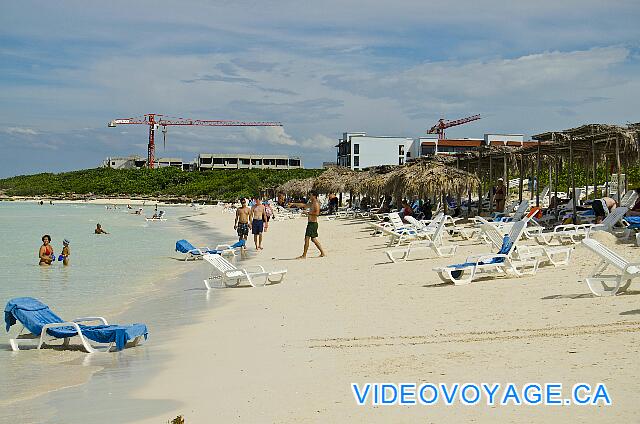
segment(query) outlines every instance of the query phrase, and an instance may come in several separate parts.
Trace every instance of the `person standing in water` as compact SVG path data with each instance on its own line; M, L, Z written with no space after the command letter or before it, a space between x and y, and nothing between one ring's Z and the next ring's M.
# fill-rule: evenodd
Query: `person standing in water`
M320 252L319 257L325 257L326 255L318 239L318 217L320 214L320 204L318 200L318 193L315 191L310 191L310 200L308 204L300 203L291 203L290 206L308 209L308 222L306 227L303 254L296 259L306 259L310 242L311 240Z
M60 258L58 259L62 258L63 264L65 266L69 265L70 248L69 247L70 241L64 238L63 242L63 246Z
M41 239L43 243L39 250L39 265L44 266L50 266L54 259L54 253L53 248L50 244L51 238L48 234L44 234Z
M266 219L266 213L264 205L261 204L260 198L256 198L255 204L251 209L250 217L252 224L252 233L254 237L254 243L257 250L263 250L262 243L263 236L262 234L264 230Z

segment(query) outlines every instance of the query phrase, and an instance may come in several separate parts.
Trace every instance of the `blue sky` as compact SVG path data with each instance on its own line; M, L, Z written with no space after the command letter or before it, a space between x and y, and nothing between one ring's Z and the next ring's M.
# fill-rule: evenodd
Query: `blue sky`
M95 167L108 155L146 154L147 132L145 126L106 127L108 120L154 113L198 119L281 120L284 128L227 128L195 127L169 128L167 148L158 145L157 156L176 156L191 160L199 152L282 153L302 156L307 168L335 159L334 144L343 131L363 131L376 135L420 136L441 116L451 119L481 113L482 120L449 130L450 137L480 137L486 132L531 134L593 122L620 123L640 121L640 2L635 1L417 1L269 1L219 1L117 1L98 3L75 1L39 2L4 2L0 22L0 176Z

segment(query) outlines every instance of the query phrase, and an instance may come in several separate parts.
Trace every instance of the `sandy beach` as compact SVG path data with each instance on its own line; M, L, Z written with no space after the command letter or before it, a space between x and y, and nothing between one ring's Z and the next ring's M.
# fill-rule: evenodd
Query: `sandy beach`
M384 254L386 238L372 237L364 222L320 220L320 239L329 256L318 259L312 245L309 260L293 260L301 253L305 218L273 222L265 236L264 249L242 264L289 270L285 282L263 288L244 287L209 291L216 305L170 340L151 341L171 359L132 397L152 401L171 401L180 405L173 410L138 422L157 424L183 414L187 422L447 422L634 422L639 411L635 395L640 391L640 368L637 364L640 323L636 288L621 296L602 298L592 296L583 280L597 260L584 247L576 247L569 266L541 267L535 277L486 279L464 286L443 285L431 268L462 261L467 254L491 251L473 241L447 240L461 244L454 258L428 259L392 264ZM613 402L612 406L501 406L473 405L357 406L350 383L405 383L562 383L568 392L575 383L605 383ZM233 216L213 207L196 219L233 239ZM639 258L639 248L626 244L615 247L626 258ZM604 243L616 243L607 233L598 236ZM205 290L192 290L188 296L207 296ZM193 288L203 288L202 281L192 281Z

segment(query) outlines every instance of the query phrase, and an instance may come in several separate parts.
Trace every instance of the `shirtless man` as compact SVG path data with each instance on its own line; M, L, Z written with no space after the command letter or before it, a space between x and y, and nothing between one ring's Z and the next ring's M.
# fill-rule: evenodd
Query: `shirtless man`
M249 217L251 213L251 209L247 205L247 201L244 197L241 201L241 206L236 209L236 212L234 224L234 228L237 232L239 240L246 240L248 236L249 228ZM242 248L245 249L246 245Z
M312 241L320 252L320 257L324 257L326 256L318 239L318 217L320 214L320 204L318 200L318 193L315 191L310 191L310 200L308 204L298 203L291 203L290 206L308 209L308 221L305 233L305 238L303 254L296 259L306 259L310 241Z
M596 218L596 224L600 224L607 214L614 210L617 206L617 202L612 198L608 197L604 197L601 199L597 199L592 203L592 207ZM608 210L605 213L605 205Z
M266 216L265 206L261 204L261 200L257 197L255 200L255 205L251 209L250 217L252 224L252 233L254 237L254 243L257 250L262 250L262 238L263 238L262 234L265 228Z

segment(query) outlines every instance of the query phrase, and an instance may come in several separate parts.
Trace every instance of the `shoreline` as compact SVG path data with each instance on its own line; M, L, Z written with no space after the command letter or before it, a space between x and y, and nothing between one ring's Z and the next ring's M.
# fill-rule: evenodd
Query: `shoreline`
M19 416L21 409L35 401L50 403L55 407L55 403L44 399L59 397L70 401L73 397L70 393L74 391L83 391L97 378L103 378L102 374L107 375L112 372L113 364L103 359L129 355L129 352L111 353L100 359L100 354L89 355L83 352L46 349L42 351L33 351L27 350L18 354L26 361L38 361L35 365L39 365L41 360L50 365L60 364L60 369L64 369L71 373L65 373L63 378L54 377L49 380L53 384L50 388L22 394L18 397L4 400L0 402L7 413ZM176 267L172 269L168 268L156 271L154 275L145 278L146 282L137 290L135 298L125 299L125 303L114 305L114 309L100 309L98 314L106 316L112 322L145 322L144 318L150 307L141 305L146 303L145 298L149 296L153 298L161 299L169 295L171 283L185 281L192 269ZM176 219L176 223L181 227L176 233L188 233L190 238L196 233L196 229L189 219L201 213L196 210L194 215L186 215ZM150 342L154 337L153 325L150 329ZM79 204L86 204L86 202L68 202ZM117 362L122 362L123 358L117 358ZM36 354L42 358L35 358Z
M213 417L222 422L415 422L429 416L433 421L465 420L513 422L567 422L581 419L596 422L601 416L631 422L639 411L632 398L640 388L640 372L635 363L640 326L634 295L594 299L582 281L592 266L593 258L585 249L576 248L570 266L541 268L535 277L490 279L465 286L442 285L430 270L434 266L451 263L468 254L486 251L486 246L461 241L456 257L389 263L384 254L384 238L374 238L362 222L320 219L320 239L329 257L319 259L312 245L308 260L293 260L301 251L306 219L273 222L265 236L265 250L256 254L249 239L251 257L238 266L262 264L269 270L289 268L284 282L262 288L241 287L205 292L201 279L208 274L208 264L188 262L186 273L159 283L168 289L164 297L143 298L122 314L123 318L148 317L164 330L152 332L148 345L132 350L127 366L94 373L88 384L46 394L44 407L77 402L93 402L114 413L107 418L87 412L63 411L61 415L69 421L158 423L183 415L187 422L209 422ZM582 381L607 383L615 405L606 409L585 407L545 408L490 407L485 405L421 408L356 406L350 384L373 382L510 382L517 383L556 381L569 385ZM232 227L233 214L223 214L220 208L208 208L184 219L189 222L192 237L229 241L235 238ZM109 365L110 357L91 357L90 365ZM638 253L638 248L621 244L625 256Z

